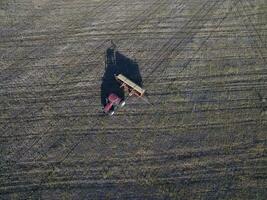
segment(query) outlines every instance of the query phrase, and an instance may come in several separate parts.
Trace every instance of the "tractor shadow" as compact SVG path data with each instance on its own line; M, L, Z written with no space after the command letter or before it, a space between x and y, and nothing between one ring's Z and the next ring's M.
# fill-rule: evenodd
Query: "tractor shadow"
M115 75L122 74L131 80L138 85L142 87L142 78L140 72L138 63L112 48L108 48L106 51L105 56L105 70L104 74L102 78L101 91L101 103L104 107L107 103L106 99L109 95L109 94L113 93L115 94L124 100L125 98L125 94L123 88L120 88L120 85L115 78Z

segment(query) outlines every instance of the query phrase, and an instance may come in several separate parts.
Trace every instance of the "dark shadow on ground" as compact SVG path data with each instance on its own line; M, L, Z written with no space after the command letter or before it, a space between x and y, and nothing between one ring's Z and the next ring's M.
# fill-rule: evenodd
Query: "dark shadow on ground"
M137 62L129 58L121 53L117 51L113 48L108 48L106 51L105 60L105 72L102 79L101 90L101 103L104 107L107 104L106 99L110 93L113 93L123 99L126 97L122 88L120 88L120 84L117 82L114 75L122 74L131 80L138 85L142 87L142 79Z

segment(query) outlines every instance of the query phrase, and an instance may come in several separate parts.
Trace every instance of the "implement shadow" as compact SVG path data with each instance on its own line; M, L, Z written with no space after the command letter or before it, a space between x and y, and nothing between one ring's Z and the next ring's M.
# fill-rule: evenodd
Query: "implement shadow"
M101 103L104 107L107 103L107 99L109 95L109 94L113 93L115 94L124 100L125 98L124 90L120 86L120 85L115 78L115 75L121 74L123 75L138 85L142 87L142 78L140 73L139 66L136 61L133 60L124 55L113 48L109 48L106 50L105 59L105 70L104 74L102 78L101 91Z

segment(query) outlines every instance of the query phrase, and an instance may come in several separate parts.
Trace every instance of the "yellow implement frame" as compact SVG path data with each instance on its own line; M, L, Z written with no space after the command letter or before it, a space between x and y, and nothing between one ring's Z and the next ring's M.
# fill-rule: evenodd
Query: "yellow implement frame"
M123 75L121 74L117 75L115 75L116 80L117 80L122 84L121 87L123 87L127 92L128 90L130 97L133 93L134 94L137 96L142 97L144 95L145 91L145 90L141 88L141 87L134 83Z

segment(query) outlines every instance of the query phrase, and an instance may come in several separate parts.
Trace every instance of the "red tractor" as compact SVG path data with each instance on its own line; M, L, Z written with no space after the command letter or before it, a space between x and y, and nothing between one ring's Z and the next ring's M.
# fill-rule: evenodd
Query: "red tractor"
M115 108L116 110L117 106L123 107L125 105L125 101L123 100L115 94L113 93L112 93L108 96L107 101L107 103L104 108L104 112L110 115L113 115L115 112Z
M146 91L139 86L134 83L129 79L124 76L125 75L119 74L119 75L115 75L115 79L121 84L120 88L124 88L124 91L128 93L129 96L136 95L134 96L140 97L144 99L146 102L150 103L145 99L143 97L144 94L145 92ZM112 115L115 113L115 109L119 106L122 107L126 104L125 103L124 99L120 98L120 97L113 93L110 93L108 97L107 99L106 97L106 104L104 107L104 112L110 115Z

